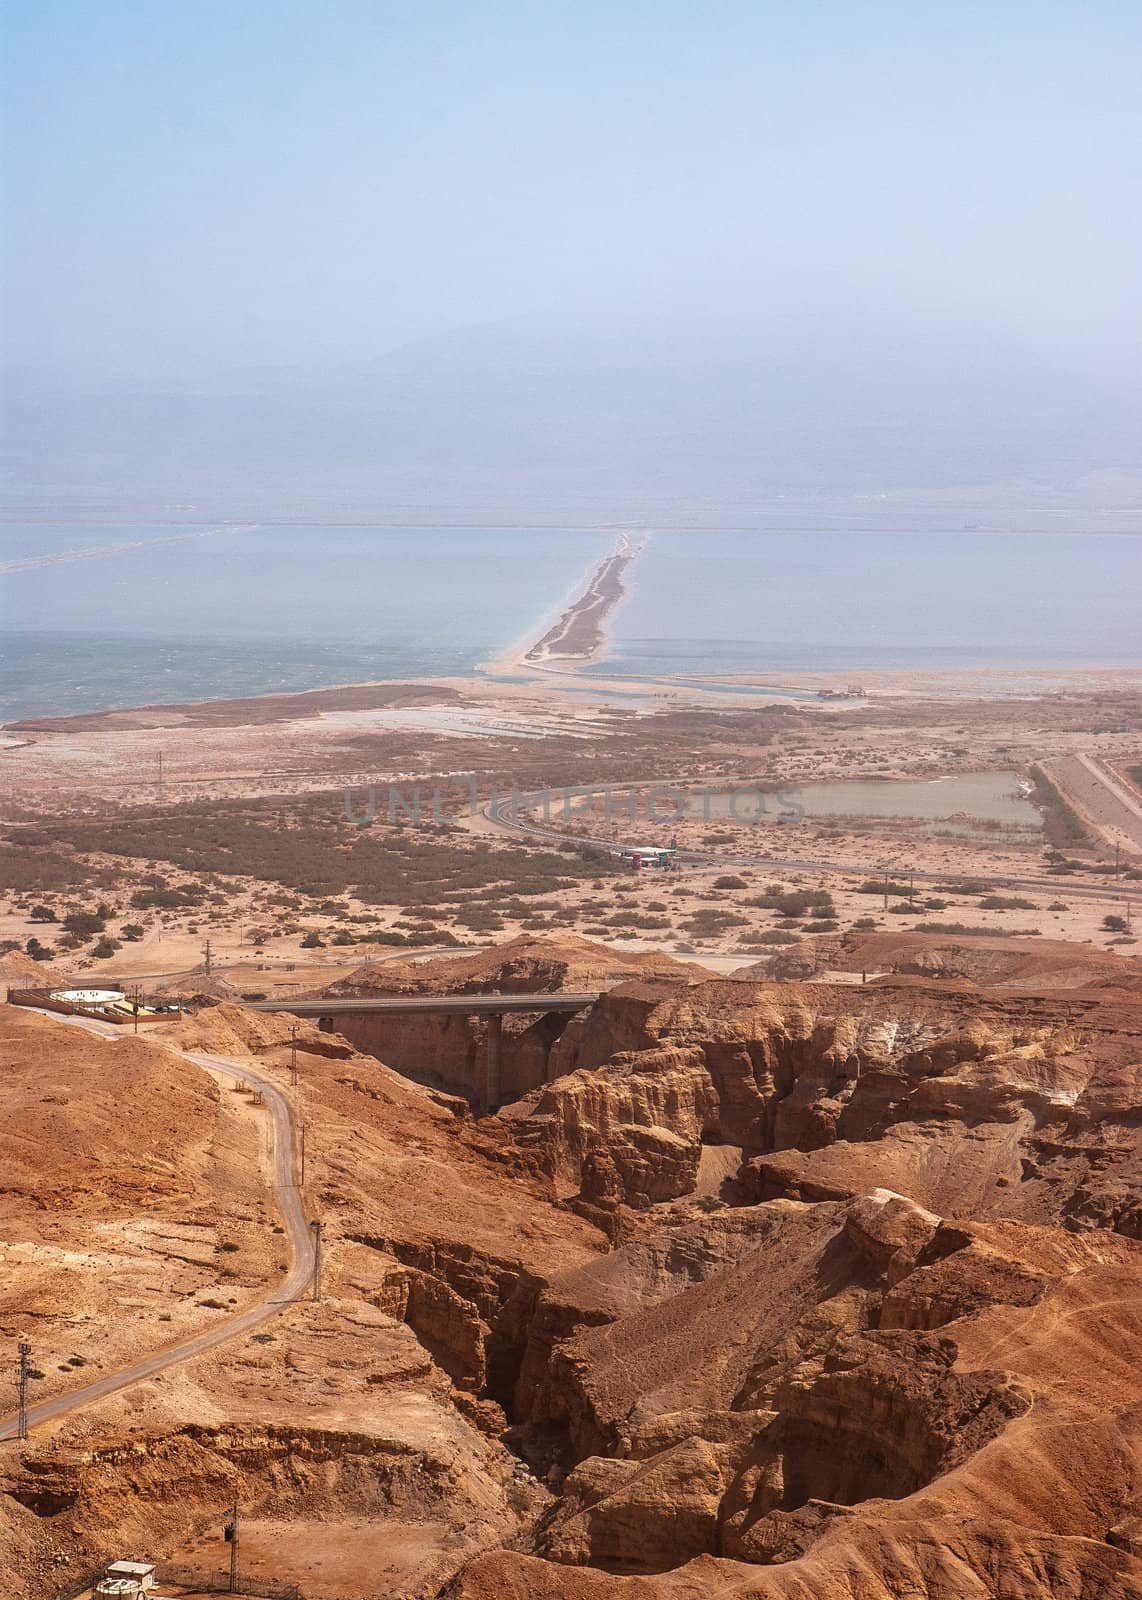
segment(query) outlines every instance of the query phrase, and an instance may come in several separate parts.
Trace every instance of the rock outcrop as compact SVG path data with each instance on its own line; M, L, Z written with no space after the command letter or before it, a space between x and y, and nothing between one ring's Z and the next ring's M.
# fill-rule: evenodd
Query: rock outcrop
M557 940L522 937L488 951L435 958L421 963L385 961L360 968L323 991L332 998L374 998L441 994L549 994L563 991L596 992L636 978L664 978L677 985L709 976L701 969L658 953L621 952L590 940L567 934ZM487 1021L470 1017L347 1015L337 1017L338 1030L358 1048L386 1061L420 1082L479 1101L484 1090L487 1046ZM539 1014L505 1016L500 1049L501 1099L511 1102L549 1080L557 1068L553 1063L553 1051L567 1023L566 1017Z

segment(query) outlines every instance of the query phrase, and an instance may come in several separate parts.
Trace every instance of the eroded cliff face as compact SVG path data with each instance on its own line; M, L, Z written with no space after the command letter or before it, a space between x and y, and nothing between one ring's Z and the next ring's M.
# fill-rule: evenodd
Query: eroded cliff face
M618 1199L634 1207L694 1191L704 1144L740 1148L745 1162L727 1199L838 1199L883 1182L949 1214L1018 1215L1034 1221L1089 1218L1131 1235L1138 1229L1138 1163L1132 1131L1136 1112L1137 1004L1125 996L987 997L901 981L865 988L718 981L682 988L634 983L611 990L585 1016L573 1018L552 1053L556 1080L503 1112L521 1145L544 1150L561 1184L574 1190L586 1176L590 1199L602 1199L591 1162L602 1155Z
M1142 1340L1142 1260L1136 1240L1142 1159L1142 1016L1126 994L987 995L904 979L866 989L714 982L683 989L641 982L614 989L566 1030L555 1053L566 1074L500 1115L526 1149L545 1150L573 1208L605 1227L617 1246L610 1256L555 1278L538 1294L513 1399L514 1443L558 1494L527 1555L477 1558L449 1592L468 1600L488 1595L687 1597L698 1593L829 1597L1142 1594L1137 1456L1142 1408L1122 1357ZM710 1145L733 1146L742 1159L718 1193L696 1196ZM1074 1458L1079 1437L1092 1439L1090 1457Z
M992 1600L1142 1596L1140 1151L1142 1140L1142 1012L1121 992L999 993L909 979L863 988L691 979L616 985L567 1029L552 1055L557 1078L482 1121L361 1056L307 1058L302 1080L329 1260L325 1306L287 1317L279 1344L237 1352L240 1383L209 1387L208 1417L191 1421L188 1396L138 1418L138 1440L88 1439L29 1456L4 1479L13 1550L73 1525L89 1543L101 1514L153 1538L179 1494L194 1511L224 1504L238 1481L256 1506L336 1519L352 1506L371 1523L394 1517L450 1530L406 1594L455 1600L691 1600L708 1593L793 1600Z
M541 995L565 991L596 993L635 978L661 977L676 985L705 977L703 970L660 954L619 952L593 941L566 934L556 942L523 938L478 954L442 957L422 964L387 962L364 967L334 984L325 992L333 998L427 996L439 993ZM418 1081L481 1103L486 1077L488 1026L486 1020L469 1017L410 1017L350 1014L337 1016L337 1029L359 1049L387 1062ZM547 1082L560 1069L553 1052L567 1024L565 1016L505 1016L499 1053L501 1100L510 1102Z

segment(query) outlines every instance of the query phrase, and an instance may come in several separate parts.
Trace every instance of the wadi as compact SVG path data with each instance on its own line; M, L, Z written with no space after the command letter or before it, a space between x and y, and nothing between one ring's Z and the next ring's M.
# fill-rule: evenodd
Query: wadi
M345 811L344 704L265 700L142 711L13 729L5 766L6 1005L0 1006L0 1332L8 1362L0 1454L0 1563L16 1600L85 1595L123 1560L151 1570L160 1594L231 1592L319 1600L690 1600L699 1595L864 1600L1142 1596L1139 1361L1142 1356L1142 974L1133 937L1142 867L1131 808L1138 754L1131 691L1076 684L1079 703L872 695L854 704L621 715L581 700L544 744L510 751L514 727L465 735L476 802L435 817ZM1024 773L1035 824L843 813L757 821L693 811L654 838L605 794L641 771L685 792L842 784L863 761L885 786L994 771L1000 759ZM440 700L424 685L355 695L354 730L377 783L430 785L452 733L386 730L388 707ZM303 751L314 776L244 787L226 766L259 738ZM188 726L202 730L146 796L119 788L113 773ZM506 811L492 792L508 761L535 798L542 780L567 803ZM66 743L73 784L48 785Z

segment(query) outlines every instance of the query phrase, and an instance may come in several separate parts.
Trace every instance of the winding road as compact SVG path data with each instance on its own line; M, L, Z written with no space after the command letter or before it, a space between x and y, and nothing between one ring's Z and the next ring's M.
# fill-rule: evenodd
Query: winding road
M248 1067L237 1068L208 1055L171 1050L227 1084L246 1083L261 1092L272 1116L274 1187L291 1254L291 1265L284 1279L253 1304L217 1323L214 1327L153 1352L85 1386L28 1407L30 1428L82 1409L107 1396L203 1354L266 1323L305 1294L311 1282L314 1262L313 1239L295 1180L293 1112L287 1097L269 1078ZM74 1017L64 1019L52 1014L53 1019L101 1035L112 1047L121 1036L117 1029L90 1019ZM0 1441L16 1438L17 1416L0 1417Z
M879 877L882 869L872 869L866 864L778 857L772 855L714 854L679 850L675 859L689 865L765 867L788 871L808 871L866 878ZM988 883L996 887L1017 888L1105 901L1142 900L1142 886L1120 882L1102 885L1076 882L1071 876L1041 875L1030 877L999 876L988 872ZM483 808L483 816L497 829L550 843L565 844L569 839L610 852L618 848L613 840L582 837L521 819L514 796L500 798ZM906 874L919 882L946 883L950 877L967 875L899 866L894 871ZM646 788L670 792L674 787L666 779L633 783L610 782L606 787L616 794ZM572 787L566 792L572 796L584 794L584 790ZM561 790L544 791L554 799L563 794ZM668 819L659 825L669 829Z

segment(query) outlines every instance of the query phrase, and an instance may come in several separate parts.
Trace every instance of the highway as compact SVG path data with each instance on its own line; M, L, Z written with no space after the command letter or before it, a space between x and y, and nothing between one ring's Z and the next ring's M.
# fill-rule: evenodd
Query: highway
M884 869L871 869L865 864L760 855L689 852L679 850L676 859L681 865L768 868L791 872L816 872L864 878L879 877ZM1075 881L1071 875L1038 875L1031 877L1000 876L984 872L990 888L1017 888L1103 901L1142 900L1142 884L1117 881L1100 885ZM513 799L509 795L483 807L483 814L494 827L549 843L565 844L569 840L611 852L618 848L613 840L584 838L522 820L518 814L513 815ZM904 862L889 870L898 878L905 875L919 882L947 883L949 879L970 874L914 870ZM607 785L613 793L647 787L646 782L633 784L614 781ZM655 780L655 787L670 787L667 780ZM562 791L547 791L553 797ZM571 788L571 795L581 792Z
M309 1290L313 1269L313 1239L295 1180L292 1109L286 1096L269 1078L249 1067L237 1068L207 1055L171 1050L228 1085L243 1082L261 1091L272 1118L274 1187L291 1254L291 1263L285 1278L253 1304L225 1318L207 1330L157 1350L82 1387L29 1406L28 1414L30 1427L58 1419L175 1366L199 1356L270 1321ZM122 1036L115 1027L84 1018L62 1018L52 1013L52 1019L102 1036L112 1048ZM0 1418L0 1441L16 1438L16 1414Z

